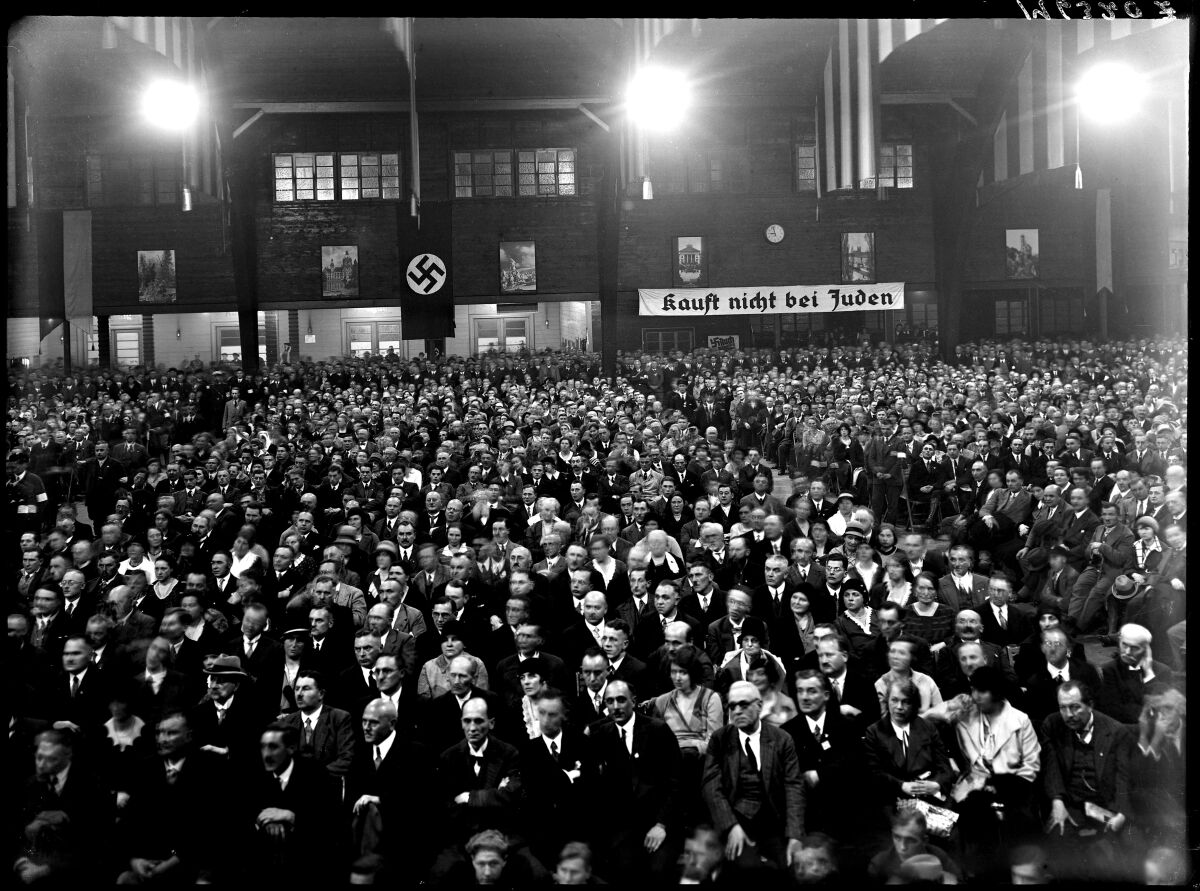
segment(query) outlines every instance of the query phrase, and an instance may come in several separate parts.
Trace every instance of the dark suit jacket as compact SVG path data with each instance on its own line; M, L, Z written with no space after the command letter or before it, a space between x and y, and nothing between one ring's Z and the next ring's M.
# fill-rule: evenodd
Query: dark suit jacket
M258 747L261 730L269 723L270 713L265 713L252 696L246 694L246 686L244 681L230 706L228 715L223 722L218 723L215 705L209 699L192 708L189 719L193 742L198 748L209 745L219 748L227 748L230 764L236 770L251 770L260 758Z
M352 767L355 751L355 738L351 716L347 711L324 705L313 729L313 742L311 751L306 750L303 741L303 730L304 714L298 710L283 718L281 722L296 727L301 736L300 754L310 757L325 768L331 776L342 778L347 777Z
M585 764L585 777L597 808L595 833L600 837L615 839L625 835L641 837L653 826L660 823L670 832L679 822L679 786L682 758L676 737L663 720L638 714L634 721L632 759L621 739L616 722L606 720L592 726L590 732L591 756Z
M1101 684L1096 691L1096 707L1110 717L1125 724L1137 725L1145 694L1172 683L1174 673L1168 666L1156 660L1152 663L1155 678L1148 684L1143 683L1141 671L1130 669L1121 662L1118 655L1101 668Z
M1058 686L1042 658L1043 667L1021 681L1026 687L1023 710L1027 713L1035 729L1041 732L1044 720L1050 715L1058 712L1057 692ZM1084 659L1071 657L1068 661L1068 671L1071 679L1084 682L1093 691L1098 693L1101 681L1099 671Z
M84 870L92 869L102 856L111 837L113 817L110 794L76 754L62 788L52 793L47 784L35 777L28 778L21 790L9 790L10 835L14 841L20 840L22 830L40 814L49 811L63 811L70 821L61 828L58 843L49 847L48 856L34 858L36 862L45 861L52 870L49 886L68 878L86 881ZM17 852L15 844L9 849L14 860Z
M365 743L356 756L347 788L346 802L352 804L365 794L380 798L378 807L382 822L383 850L406 868L421 874L436 852L432 842L436 832L437 821L414 819L413 807L420 802L432 808L437 799L437 760L431 749L406 734L396 733L379 769L375 767L373 747Z
M156 755L145 758L132 774L134 781L123 822L127 820L129 850L132 856L150 859L167 859L173 850L180 856L185 876L207 867L217 854L207 840L207 832L218 817L224 776L228 769L222 759L212 753L193 750L188 753L173 785L167 782L165 761ZM181 801L187 802L185 807L178 806Z
M519 749L493 735L489 737L483 757L480 775L475 775L467 741L463 739L441 753L438 766L438 777L441 799L448 818L445 837L461 843L482 829L493 828L508 832L515 824L514 805L523 797ZM462 792L468 792L468 800L461 805L453 800Z
M902 783L918 779L926 772L930 772L929 780L939 783L944 793L955 777L950 761L949 754L935 727L915 716L910 723L908 745L905 753L889 719L878 720L867 729L864 739L867 769L876 783L877 792L884 800L893 803L897 797L907 797L901 790Z
M1010 603L1007 608L1007 629L1001 629L990 601L977 607L981 620L982 627L981 638L985 641L1001 646L1018 645L1036 630L1036 622L1025 613Z
M649 699L651 680L647 663L627 653L621 661L617 669L610 674L610 680L621 680L630 684L639 700Z
M790 735L770 724L761 725L759 770L762 777L766 797L783 823L781 827L786 838L802 838L805 825L806 794L795 746ZM740 822L737 811L741 804L740 771L746 756L741 746L738 728L730 724L718 729L710 739L704 763L702 796L716 829L723 835Z
M542 737L521 740L519 745L521 777L531 844L538 850L551 851L554 856L584 818L586 802L582 770L591 757L582 731L565 728L558 739L559 750L557 762L552 757ZM580 775L573 783L564 771L580 769Z
M645 658L655 651L665 640L661 619L656 611L641 620L634 632L634 641L630 648L640 657ZM683 621L691 627L691 642L700 649L704 649L706 628L697 619L677 608L675 621Z
M862 770L863 752L861 733L835 709L826 707L823 719L824 742L815 738L804 715L798 715L780 728L791 736L795 745L801 773L811 770L818 772L819 782L816 787L806 789L809 806L805 812L808 832L819 831L832 832L836 838L860 815L860 793L866 789Z
M847 663L842 695L840 699L836 692L831 695L827 705L827 709L836 710L843 704L857 708L862 714L849 720L861 730L865 729L879 712L878 696L875 690L873 680L869 678L865 672L865 667L854 661Z
M1062 528L1062 543L1071 549L1072 555L1068 561L1070 566L1081 572L1086 566L1085 547L1092 539L1094 531L1100 524L1100 519L1089 509L1077 518L1072 510L1069 519Z
M962 593L957 586L955 577L948 573L940 578L937 585L937 601L946 605L955 613L963 609L981 609L980 605L987 599L988 577L974 572L971 575L971 585L973 593L970 603L965 603Z
M342 877L341 864L347 841L339 830L343 816L340 785L321 766L305 757L294 759L294 767L286 790L281 790L275 777L259 763L243 793L237 800L243 802L244 811L240 827L246 834L246 841L238 849L250 875L259 881L280 882L331 882ZM256 817L262 810L269 807L285 809L295 814L294 824L283 842L282 858L278 856L279 846L269 843L266 834L256 830ZM322 856L312 856L313 851L320 851Z
M1094 803L1118 813L1130 815L1130 767L1133 745L1132 732L1117 721L1099 711L1094 711L1092 744L1097 756L1097 788ZM1045 794L1050 799L1062 799L1081 826L1086 825L1077 812L1083 803L1068 801L1067 794L1074 763L1073 731L1067 727L1057 710L1045 719L1042 726L1042 776Z

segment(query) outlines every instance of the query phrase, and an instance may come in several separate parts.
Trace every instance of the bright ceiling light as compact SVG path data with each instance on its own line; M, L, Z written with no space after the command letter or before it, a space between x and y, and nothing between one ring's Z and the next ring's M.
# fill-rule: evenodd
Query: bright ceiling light
M670 130L680 126L691 106L691 89L684 75L679 71L658 67L648 67L640 70L630 83L627 94L627 109L632 119L642 127L655 130Z
M1121 63L1101 63L1087 71L1077 84L1076 95L1081 110L1089 117L1100 122L1109 123L1125 120L1138 112L1147 92L1147 86L1145 78L1129 66Z
M193 123L199 112L199 96L196 90L183 82L172 80L161 80L153 83L147 88L142 98L142 112L147 121L160 128L177 131L185 129Z

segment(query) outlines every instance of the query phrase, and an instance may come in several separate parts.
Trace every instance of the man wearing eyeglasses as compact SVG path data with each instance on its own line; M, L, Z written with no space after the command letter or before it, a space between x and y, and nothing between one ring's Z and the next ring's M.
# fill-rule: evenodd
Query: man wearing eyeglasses
M732 860L744 859L747 864L766 858L780 866L790 865L798 854L800 839L804 834L805 791L794 744L789 734L760 720L762 696L754 685L744 680L731 685L727 699L731 722L713 733L705 758L702 794L714 825L726 839L726 855Z
M610 719L590 728L593 757L585 765L585 777L594 787L613 791L592 800L602 809L595 840L598 854L603 852L611 881L633 883L648 873L657 878L664 878L677 861L682 841L679 809L679 783L682 760L677 740L663 720L635 713L636 693L626 681L611 680L604 689L603 702Z

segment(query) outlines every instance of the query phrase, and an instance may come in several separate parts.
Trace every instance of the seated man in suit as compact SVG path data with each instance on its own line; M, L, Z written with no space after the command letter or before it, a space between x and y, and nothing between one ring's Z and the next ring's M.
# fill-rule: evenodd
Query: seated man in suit
M972 571L974 560L974 549L965 544L958 544L949 549L949 558L950 572L938 579L938 601L947 605L956 613L961 610L976 608L986 600L988 585L987 577Z
M386 699L374 699L364 707L361 724L366 748L365 757L356 758L345 800L353 803L355 852L379 854L384 860L383 869L408 872L413 875L423 875L432 859L431 844L436 821L411 819L411 807L414 802L436 801L436 763L431 751L398 726L395 704Z
M710 739L704 766L702 795L714 825L726 837L726 854L735 860L748 853L747 842L754 843L756 857L760 856L779 867L790 866L799 848L799 840L804 834L806 801L804 784L794 744L790 735L761 719L762 695L752 683L740 680L730 688L728 701L732 722L717 730Z
M826 675L816 670L801 670L795 677L796 701L800 714L782 727L793 739L806 789L806 831L823 832L847 842L859 835L853 830L861 816L858 806L863 788L860 766L862 755L860 736L837 709L831 708L832 688Z
M829 707L837 709L859 734L875 719L879 709L878 698L871 679L864 674L862 666L849 663L850 651L848 642L840 635L835 634L819 638L815 651L819 669L830 682L832 696Z
M521 780L525 798L531 852L544 863L552 862L563 845L572 838L583 819L587 802L582 777L585 766L590 760L590 750L581 728L567 726L564 695L559 691L547 687L538 695L534 704L538 736L519 742Z
M113 821L110 795L92 771L86 769L75 751L83 742L65 729L49 729L37 734L35 757L36 773L26 779L24 787L9 804L10 817L11 853L22 852L11 865L21 883L51 886L61 883L84 883L105 853Z
M293 725L271 724L261 733L258 757L259 769L255 771L242 798L247 824L238 863L244 869L247 880L263 883L284 882L297 885L309 882L334 883L340 876L346 853L339 826L343 818L339 786L326 770L310 760L299 756L300 734ZM312 852L320 850L321 856L311 856Z
M1082 682L1091 690L1100 689L1100 674L1086 659L1072 655L1070 639L1065 628L1057 625L1040 631L1041 650L1045 658L1045 666L1020 681L1026 690L1024 698L1024 710L1029 716L1036 730L1040 732L1045 719L1058 710L1057 692L1060 686L1067 681L1074 680Z
M353 765L355 741L351 717L347 711L326 705L326 680L319 671L302 669L297 678L294 688L298 710L281 718L279 723L296 728L300 735L298 754L311 758L323 766L342 788Z
M521 797L520 755L515 747L493 735L495 720L490 712L488 702L481 698L472 698L463 707L461 718L464 738L440 754L438 769L438 780L442 805L446 814L443 832L447 845L439 855L430 873L431 880L443 877L463 861L461 846L474 834L485 829L496 829L511 835L515 827L515 804Z
M1169 667L1153 658L1150 632L1143 625L1127 624L1120 628L1118 636L1118 654L1107 664L1101 668L1101 683L1096 692L1097 707L1106 714L1123 723L1132 725L1138 723L1145 697L1172 685L1173 673Z
M594 789L613 789L617 794L600 796L594 800L594 837L607 874L616 881L634 882L641 876L665 877L677 861L682 842L679 797L681 754L675 735L662 720L636 713L636 693L625 681L609 681L604 691L604 707L611 720L594 725L590 730L592 756L585 764L585 777Z
M1132 811L1130 792L1131 734L1121 723L1095 709L1091 691L1077 679L1062 683L1057 692L1058 711L1045 718L1041 734L1044 793L1051 803L1047 832L1053 836L1069 836L1073 842L1083 838L1082 830L1094 830L1086 852L1069 863L1072 878L1107 878L1119 864L1118 841ZM1067 871L1060 867L1055 873L1061 875Z
M1017 649L1034 631L1034 621L1019 607L1012 603L1014 585L1010 577L1001 573L991 575L988 584L988 602L978 607L981 617L982 629L981 636L983 640L1001 647L1009 648L1010 657L1014 655Z
M118 884L135 884L157 880L194 882L198 878L211 876L216 853L206 840L206 833L217 816L220 800L223 763L216 755L196 749L186 715L171 711L159 718L156 728L156 753L143 759L134 775L128 802L123 811L122 824L128 828L129 870L118 879ZM187 801L187 807L175 807L180 797Z

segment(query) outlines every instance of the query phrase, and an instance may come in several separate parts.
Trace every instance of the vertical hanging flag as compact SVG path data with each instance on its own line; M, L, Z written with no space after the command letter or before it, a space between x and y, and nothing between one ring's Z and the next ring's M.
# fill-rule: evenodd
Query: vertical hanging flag
M92 212L88 210L78 211L64 211L62 215L63 239L62 255L65 317L72 324L90 332L92 326L93 304L92 263Z
M391 33L396 46L403 54L408 73L410 134L410 153L412 168L410 198L410 215L416 219L418 230L420 226L421 189L420 176L418 122L416 103L415 43L414 30L415 19L411 17L389 17L384 20L383 27L385 31Z

